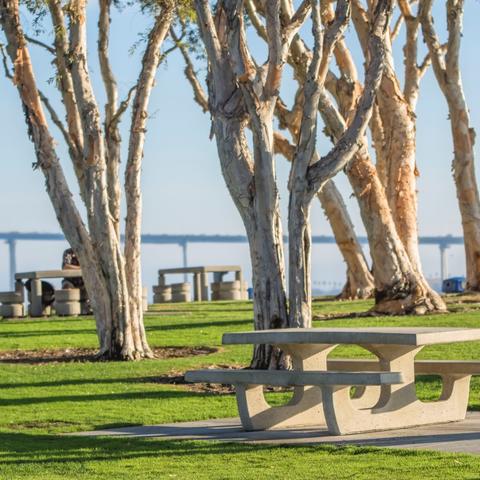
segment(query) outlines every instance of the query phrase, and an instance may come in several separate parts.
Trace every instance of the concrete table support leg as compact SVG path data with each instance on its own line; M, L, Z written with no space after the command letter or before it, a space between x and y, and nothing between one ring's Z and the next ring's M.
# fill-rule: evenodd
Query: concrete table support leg
M461 374L443 374L443 391L439 400L434 402L423 402L417 399L416 393L414 367L414 358L422 347L410 346L374 345L365 347L379 357L381 370L402 372L404 380L402 384L382 386L378 402L372 409L360 409L350 397L350 386L322 386L324 415L328 426L329 434L343 434L400 428L430 424L450 422L464 419L468 403L469 389L471 375Z
M206 273L201 273L200 276L201 282L202 298L204 301L208 301L209 297L208 275L207 273Z
M32 317L39 317L43 316L42 297L42 285L41 280L37 279L31 279L31 309L30 313Z
M201 282L200 274L199 273L195 273L193 277L194 295L194 301L202 301L203 297L202 287Z
M295 387L293 396L289 403L283 406L273 407L265 401L263 386L255 385L236 385L237 404L241 421L244 428L249 431L298 426L314 426L325 427L326 423L322 407L322 394L321 387L316 386L300 387ZM290 349L287 344L279 347L292 356L293 368L297 370L327 370L327 354L336 347L329 345L307 345L303 346L295 345Z

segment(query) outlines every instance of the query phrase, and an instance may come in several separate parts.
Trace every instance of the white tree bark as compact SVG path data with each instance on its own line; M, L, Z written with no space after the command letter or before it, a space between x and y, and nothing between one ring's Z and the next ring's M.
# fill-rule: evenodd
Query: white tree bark
M273 118L282 73L291 42L310 11L310 1L304 0L288 22L281 21L279 0L265 3L265 10L268 52L268 61L259 67L254 62L247 45L244 24L244 6L242 0L227 0L217 2L214 20L207 0L195 0L198 22L209 60L209 109L213 118L212 131L215 135L224 177L232 197L243 219L249 241L253 272L255 329L286 327L288 320L285 290L283 243L274 155ZM251 365L257 368L278 367L280 359L279 353L267 346L257 346ZM249 152L244 131L248 122L253 135L253 151Z
M0 0L0 20L7 39L7 50L14 69L13 79L24 107L30 136L34 144L38 164L47 179L47 190L65 236L79 257L86 287L96 319L101 357L131 359L152 356L144 332L142 310L139 306L140 251L139 247L141 206L137 206L140 163L143 153L144 115L153 83L152 76L158 65L158 51L172 21L173 3L163 2L163 34L152 33L151 37L160 38L146 53L138 86L138 99L131 128L131 153L130 159L131 173L126 180L130 191L126 202L135 213L129 223L128 270L121 246L118 226L119 178L116 172L119 163L120 141L117 122L126 109L129 101L118 103L115 81L108 57L109 18L110 0L101 0L98 50L104 84L107 91L106 128L102 127L100 110L97 104L88 68L86 27L87 13L85 0L72 0L67 11L69 18L68 29L65 23L62 4L59 0L52 0L48 5L54 29L54 48L48 49L54 53L60 81L58 85L66 111L65 127L49 101L38 89L20 20L18 0ZM65 179L43 111L42 101L62 134L68 146L87 213L88 231L83 223ZM131 294L129 273L136 281Z
M161 47L167 35L174 16L174 2L165 3L161 13L157 17L149 36L142 62L142 66L132 108L132 117L125 177L125 185L127 212L125 228L125 250L126 276L130 300L130 315L132 319L138 319L133 324L135 338L142 342L136 347L148 351L148 344L146 338L143 322L141 259L141 231L142 209L141 170L145 139L149 102L160 60Z
M305 99L299 137L294 158L290 179L289 225L290 279L290 325L307 326L311 323L310 271L310 237L308 216L311 202L314 195L326 181L347 165L356 153L369 121L384 65L385 33L392 7L391 1L378 1L374 26L370 34L369 43L370 62L366 72L365 86L351 123L328 154L316 161L314 157L315 149L318 105L327 73L330 56L348 21L349 9L349 2L338 1L335 19L322 37L321 31L320 6L313 7L313 32L315 40L315 48L304 86Z
M480 205L479 194L474 165L474 154L475 132L471 126L468 108L463 88L461 71L459 66L464 2L460 0L448 0L446 4L448 39L445 49L441 46L434 28L433 19L431 14L432 0L421 0L419 10L424 38L429 50L433 68L437 81L446 99L448 107L454 148L453 173L461 217L464 237L467 275L467 288L476 291L480 291Z

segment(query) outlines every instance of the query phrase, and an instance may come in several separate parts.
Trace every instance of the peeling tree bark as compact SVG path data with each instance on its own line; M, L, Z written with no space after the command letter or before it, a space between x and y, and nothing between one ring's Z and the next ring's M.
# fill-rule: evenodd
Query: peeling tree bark
M163 2L162 12L163 32L145 54L138 86L138 97L131 129L130 158L131 173L127 179L127 204L135 213L127 223L128 237L128 269L120 243L116 204L119 200L118 175L110 169L109 158L118 168L120 149L118 130L108 130L126 110L128 101L118 105L115 80L108 61L109 12L110 1L102 0L99 24L99 53L103 79L107 92L106 120L108 125L104 131L89 72L87 54L86 21L87 17L85 0L72 0L68 6L69 25L67 30L61 1L52 0L48 4L54 28L54 48L48 49L54 54L60 80L58 85L66 111L67 126L63 124L48 100L38 89L20 20L18 0L0 0L0 21L7 39L7 50L14 68L13 79L24 107L29 134L34 144L38 164L47 179L47 190L65 236L79 257L86 287L96 320L100 347L99 356L104 358L135 359L152 355L145 336L142 312L139 303L140 250L139 245L141 204L137 208L140 162L143 153L144 115L153 82L151 78L158 65L158 51L172 20L173 3ZM62 171L42 108L42 101L61 131L68 146L87 213L88 229L83 224ZM151 36L157 38L154 30Z
M212 131L215 135L224 178L244 223L249 241L253 274L255 329L287 327L288 321L285 287L283 244L274 156L273 117L283 68L291 41L309 13L310 2L304 0L287 24L280 21L280 2L276 0L265 4L266 28L268 35L268 60L263 66L257 66L252 59L246 41L243 14L243 0L226 0L217 2L214 20L207 0L196 0L195 4L200 29L209 60L209 109L212 115ZM268 346L256 346L251 366L258 368L279 367L281 359L280 352ZM253 151L249 151L245 136L247 121L253 136Z
M318 106L327 74L330 56L348 21L349 11L349 1L338 2L334 21L330 24L323 37L321 30L320 8L316 3L313 8L313 33L315 40L315 47L304 85L304 94L305 98L299 137L289 181L290 191L289 213L290 295L290 324L296 326L309 326L311 322L311 287L309 283L310 248L309 215L310 204L315 194L325 182L348 164L357 151L370 119L385 60L384 55L385 33L392 7L391 1L381 1L377 3L374 26L369 37L370 62L366 72L365 87L349 126L337 140L333 148L328 154L316 161L314 157L315 149Z
M416 124L415 115L409 103L404 96L394 68L392 48L388 37L387 48L387 63L378 95L378 112L381 120L384 144L383 158L387 160L385 166L385 188L389 204L399 237L404 245L413 267L421 274L422 270L420 260L418 242L416 180L417 173L416 160ZM413 102L418 89L414 82L410 69L416 67L416 53L411 51L416 48L416 39L418 28L418 22L412 23L411 15L405 14L408 37L406 52L406 87ZM369 15L363 9L359 0L353 0L352 17L366 58L366 41L370 28ZM415 63L412 65L412 58L413 54Z
M361 246L356 235L353 225L342 197L334 182L330 180L323 187L317 195L330 222L335 239L345 261L347 268L346 276L347 280L339 296L340 299L365 299L374 296L374 280Z
M453 172L462 223L464 237L467 275L467 288L476 291L480 291L480 202L474 164L474 153L475 133L470 123L468 108L463 88L459 62L462 33L462 24L464 4L463 0L448 0L446 4L448 39L445 49L440 44L433 23L431 12L432 0L421 0L419 15L421 20L424 39L429 49L433 68L437 81L446 99L448 106L454 147Z

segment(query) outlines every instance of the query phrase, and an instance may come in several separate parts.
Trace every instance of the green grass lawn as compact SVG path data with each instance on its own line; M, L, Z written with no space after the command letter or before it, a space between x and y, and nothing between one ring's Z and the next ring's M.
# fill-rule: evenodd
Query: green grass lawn
M239 479L245 478L366 479L384 478L389 475L394 479L480 479L480 458L473 456L367 448L305 447L272 447L208 442L166 441L157 439L85 438L60 435L66 433L116 426L164 423L236 416L235 396L193 392L184 386L157 383L160 376L209 365L248 364L252 348L246 346L220 347L222 332L252 329L251 303L211 303L153 306L145 321L151 346L215 346L220 350L207 355L136 362L63 362L34 364L0 363L0 479L32 478L45 479L143 478L148 479L180 478ZM96 347L96 337L92 318L44 320L20 320L0 321L0 351ZM421 317L382 317L343 319L316 322L316 326L370 326L383 325L480 327L480 312L468 312L460 304L452 314ZM480 357L480 342L446 345L425 348L422 358L445 358L468 359ZM315 315L343 314L368 310L369 302L330 302L314 302ZM419 395L426 400L438 397L440 384L434 377L422 377L418 384ZM471 390L470 409L480 409L480 379L474 379ZM367 352L357 347L344 347L333 352L340 356L368 356ZM270 402L282 402L287 394L270 394Z

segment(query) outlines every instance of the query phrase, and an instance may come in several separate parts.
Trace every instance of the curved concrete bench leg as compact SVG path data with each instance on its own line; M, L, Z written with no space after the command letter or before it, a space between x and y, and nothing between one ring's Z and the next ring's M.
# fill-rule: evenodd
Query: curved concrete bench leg
M373 408L379 401L381 394L381 386L356 386L354 394L351 398L354 406L359 409L366 408Z
M381 430L395 429L423 425L456 421L464 419L468 402L468 398L470 378L464 376L455 379L451 378L446 389L446 398L433 402L422 402L417 400L402 407L398 408L388 404L380 408L366 409L357 409L350 397L350 387L332 386L326 386L322 387L324 413L329 433L336 435Z
M295 387L293 397L285 406L271 407L265 399L263 385L251 385L237 384L236 389L236 395L240 418L245 430L261 430L275 428L282 428L298 426L315 426L324 427L326 424L322 406L322 390L319 386ZM283 351L291 356L294 369L299 370L327 370L327 354L336 347L333 345L308 345L302 346L296 345L291 348L287 345L279 346Z
M276 407L272 407L266 402L262 385L235 385L238 409L243 428L248 431L255 430L262 430L274 428L312 425L317 426L325 426L326 424L323 412L321 390L319 387L307 387L300 392L296 391L292 400L287 405Z
M439 423L458 421L465 418L469 393L470 375L452 374L442 375L444 382L441 398L437 401L431 402L421 402L416 395L414 365L414 357L422 347L390 346L367 347L379 356L382 370L403 372L404 383L382 386L379 400L373 408L367 409L362 409L350 397L350 386L322 386L322 393L324 413L329 432L336 435L379 430L384 430Z

